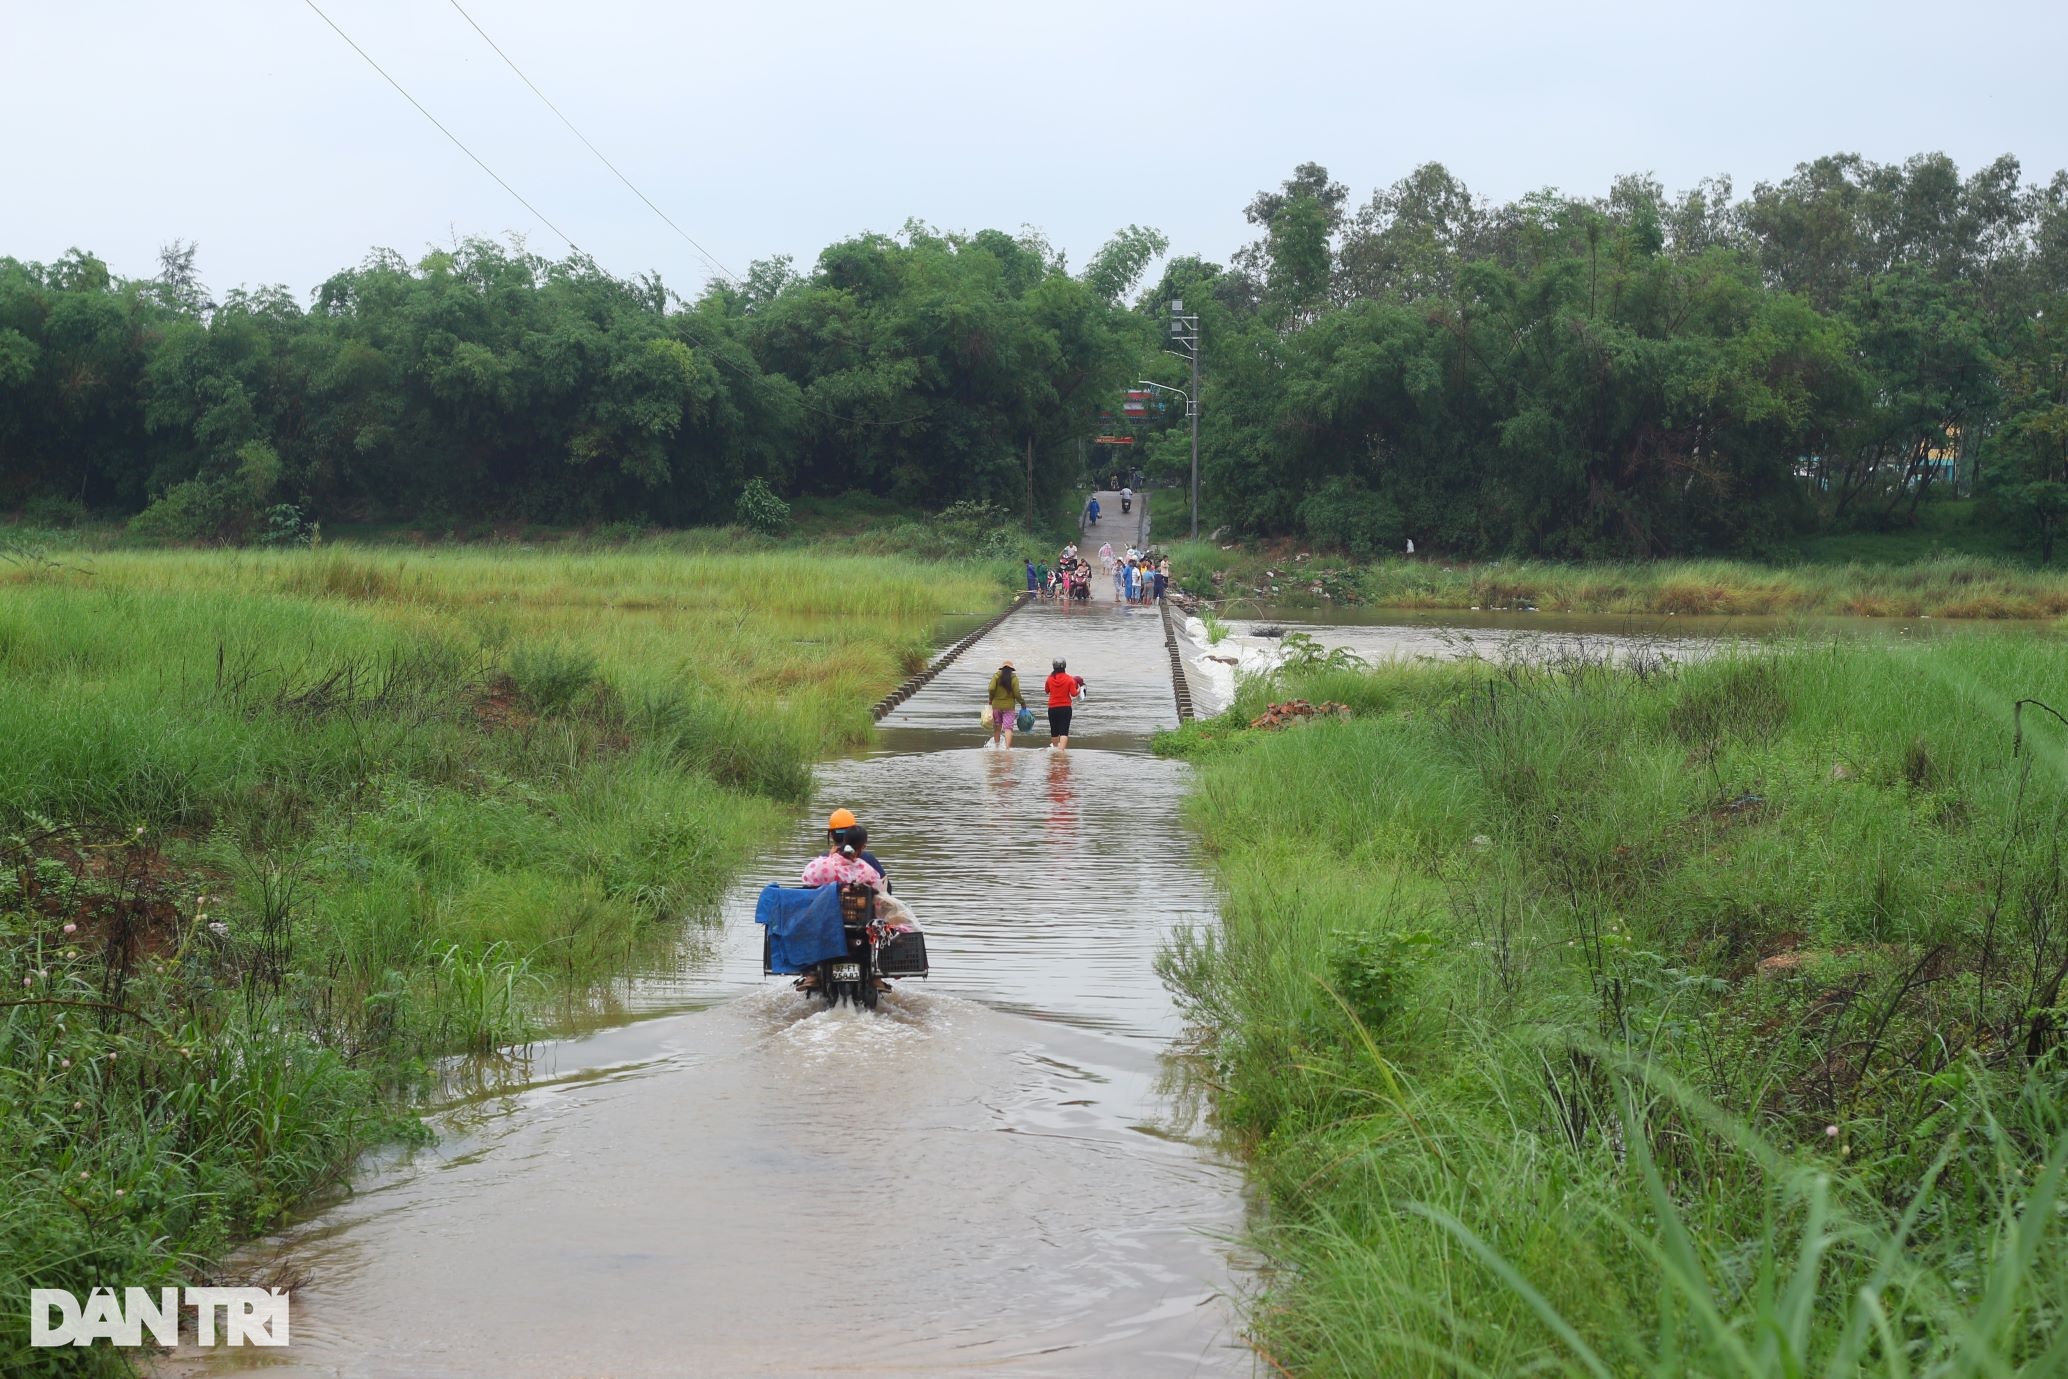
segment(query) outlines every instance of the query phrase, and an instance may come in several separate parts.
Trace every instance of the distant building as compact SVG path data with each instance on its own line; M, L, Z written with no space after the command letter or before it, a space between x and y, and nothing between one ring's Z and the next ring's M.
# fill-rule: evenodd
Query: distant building
M1913 469L1906 468L1903 481L1905 487L1916 487L1928 483L1958 493L1961 476L1961 429L1956 424L1945 427L1945 443L1927 450L1921 462ZM1830 480L1820 455L1800 455L1793 465L1794 477L1823 491L1830 488Z
M1934 484L1945 484L1950 490L1958 488L1961 432L1959 426L1947 426L1944 445L1928 450L1919 477L1919 482L1929 481Z

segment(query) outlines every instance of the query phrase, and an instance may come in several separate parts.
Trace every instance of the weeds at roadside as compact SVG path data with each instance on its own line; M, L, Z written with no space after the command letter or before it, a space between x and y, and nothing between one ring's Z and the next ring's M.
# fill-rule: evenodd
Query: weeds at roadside
M1808 645L1633 673L1600 663L1419 665L1296 673L1272 688L1354 704L1355 716L1278 734L1246 730L1248 704L1159 742L1200 762L1191 812L1228 888L1221 933L1176 939L1159 968L1197 1025L1222 1120L1271 1200L1261 1242L1275 1263L1255 1325L1279 1364L1310 1374L2048 1374L2068 1347L2068 1278L2055 1220L2068 1145L2059 1002L2068 956L2060 830L2068 815L2061 729L2025 718L2014 756L2014 699L2068 699L2068 676L2047 646L1985 638L1898 648ZM1398 962L1399 936L1427 932L1433 941Z

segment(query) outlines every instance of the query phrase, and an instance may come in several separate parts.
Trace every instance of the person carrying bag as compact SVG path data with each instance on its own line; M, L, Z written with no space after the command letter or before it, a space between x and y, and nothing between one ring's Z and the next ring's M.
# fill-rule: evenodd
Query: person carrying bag
M1019 715L1028 712L1012 661L1006 659L992 678L987 689L986 722L991 732L992 743L1010 749L1013 732L1019 727Z

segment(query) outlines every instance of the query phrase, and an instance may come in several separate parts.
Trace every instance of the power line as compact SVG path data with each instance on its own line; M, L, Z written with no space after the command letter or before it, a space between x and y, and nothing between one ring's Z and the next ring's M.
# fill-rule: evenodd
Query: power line
M578 245L563 231L512 187L510 183L500 176L375 61L370 55L311 0L303 1L313 11L399 93L456 146L536 218L543 223L565 242L571 251L581 252Z
M744 287L745 283L684 230L618 168L551 100L515 63L456 0L449 0L452 6L510 69L614 175L715 270L736 284Z
M708 264L736 285L744 289L749 285L695 240L607 157L522 70L457 0L448 0L451 5L534 95L636 196ZM838 413L799 398L800 407L836 421L860 426L891 427L908 425L931 414L929 405L906 417L885 421ZM757 377L725 357L722 353L703 340L707 355L746 378ZM681 322L691 314L686 309L674 318ZM697 331L685 325L693 337Z
M442 133L527 210L567 243L570 250L576 253L582 252L572 238L540 212L507 181L492 169L374 60L370 55L311 0L303 1L314 12L398 92ZM879 420L839 413L812 403L800 397L797 402L803 409L839 422L866 427L898 427L908 425L931 414L931 406L922 404L919 410L905 417L889 420ZM703 344L706 356L750 381L764 380L771 376L784 376L760 370L751 371L734 362L707 340L699 339L698 343ZM736 283L740 281L700 247L657 207L633 186L639 197L711 263ZM692 318L692 313L686 310L669 318L679 323L694 337L699 333L686 323ZM475 24L476 32L494 48L494 42ZM504 55L504 60L521 79L524 74ZM583 136L583 141L602 159L602 154ZM618 170L604 158L605 163L614 173ZM633 185L621 173L617 174L629 186ZM558 116L559 111L546 101ZM532 85L528 78L524 78L528 86ZM472 18L468 16L468 23L473 24ZM577 137L581 137L579 130L575 130ZM539 92L541 100L547 99ZM495 48L500 56L502 50ZM574 129L570 121L569 128Z

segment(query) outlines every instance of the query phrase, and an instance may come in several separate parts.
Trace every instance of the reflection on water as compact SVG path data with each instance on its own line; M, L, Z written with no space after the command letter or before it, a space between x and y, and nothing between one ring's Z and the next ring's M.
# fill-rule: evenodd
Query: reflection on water
M875 755L824 766L812 814L726 902L722 929L677 967L625 981L619 1008L649 1017L535 1049L523 1063L484 1071L439 1118L436 1148L371 1169L354 1197L271 1245L311 1282L297 1292L287 1373L371 1375L965 1374L1072 1375L1251 1374L1235 1327L1228 1239L1241 1229L1240 1175L1204 1148L1191 1102L1171 1093L1163 1055L1177 1022L1151 968L1158 942L1176 925L1211 920L1213 900L1176 818L1183 768L1145 755L1146 734L1173 721L1160 621L1148 610L1036 608L1018 613L891 719ZM793 879L836 804L859 813L899 892L926 927L934 976L905 982L873 1013L824 1009L761 975L751 899L762 879ZM1036 686L1057 655L1091 683L1069 753L1049 751L1041 728L994 751L976 721L983 683L1006 657ZM278 1352L221 1352L208 1365L273 1364Z

